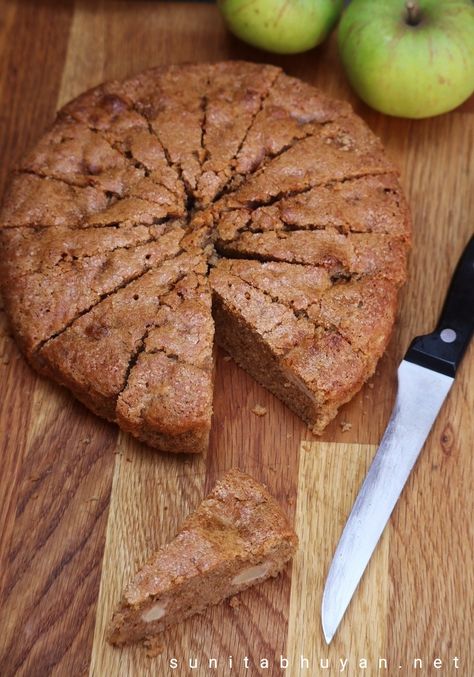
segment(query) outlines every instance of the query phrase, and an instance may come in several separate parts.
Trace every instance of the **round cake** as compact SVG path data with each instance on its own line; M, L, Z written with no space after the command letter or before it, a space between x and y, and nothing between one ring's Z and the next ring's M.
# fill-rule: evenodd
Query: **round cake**
M379 141L347 103L337 101L273 66L240 62L162 66L120 82L110 82L86 92L60 110L53 125L15 171L0 214L1 260L1 291L13 331L28 360L40 372L70 389L83 404L155 448L176 452L201 452L207 448L212 414L215 341L226 349L238 364L285 403L319 433L371 375L388 342L395 319L398 289L405 280L410 234L409 214L396 171Z

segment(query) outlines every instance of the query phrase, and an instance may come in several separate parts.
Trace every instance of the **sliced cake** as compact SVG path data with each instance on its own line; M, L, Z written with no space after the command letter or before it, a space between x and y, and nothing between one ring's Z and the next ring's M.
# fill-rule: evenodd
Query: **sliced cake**
M288 76L275 66L234 61L218 63L162 65L121 81L107 82L84 93L61 108L52 126L17 166L0 213L0 287L14 334L33 367L69 387L84 404L155 448L178 452L205 451L208 442L212 409L212 346L215 324L217 340L240 364L319 432L371 375L394 326L397 291L406 278L411 223L397 174L381 143L347 103L334 100L309 84ZM164 282L162 272L177 267L188 257L198 256L202 264Z

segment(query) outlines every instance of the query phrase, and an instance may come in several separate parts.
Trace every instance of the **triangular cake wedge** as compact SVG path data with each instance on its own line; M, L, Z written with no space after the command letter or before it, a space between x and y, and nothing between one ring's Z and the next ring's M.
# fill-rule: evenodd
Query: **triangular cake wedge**
M287 517L266 488L247 475L235 469L228 472L217 484L211 493L185 521L174 540L157 551L134 577L127 587L110 625L108 638L111 643L121 645L151 639L170 626L178 623L191 616L281 572L296 550L297 537Z
M113 147L121 152L133 166L142 166L150 180L165 187L184 200L184 186L176 170L168 162L163 148L157 136L152 132L146 119L133 108L133 103L127 96L121 82L112 81L89 90L70 102L59 111L58 117L66 120L71 118L80 123L87 125L89 129L102 135Z
M194 194L201 171L201 164L204 158L204 151L202 143L206 96L210 73L210 65L187 64L166 66L151 69L123 83L124 91L139 112L149 121L151 128L158 138L171 165L179 169L180 178L184 181L189 195Z
M195 268L205 273L207 265L201 254L192 255L187 253L165 261L101 301L88 312L82 315L60 334L46 343L39 352L37 361L42 371L66 386L84 403L95 412L111 420L115 420L115 408L118 395L126 385L128 373L142 348L145 338L159 322L164 297ZM208 353L212 357L212 345Z
M168 230L166 225L155 225L133 224L120 222L110 226L83 228L58 227L52 228L0 228L0 242L3 252L3 256L0 262L0 274L10 274L16 277L48 270L66 261L71 262L123 249L131 249L160 238Z
M208 265L203 264L181 279L170 293L161 298L159 310L143 341L143 346L128 374L126 387L121 391L117 404L117 421L122 428L155 448L176 453L202 453L208 448L212 412L214 365L213 354L214 324L211 313L211 292L206 274Z
M55 178L20 172L14 175L6 194L0 220L0 228L19 227L68 227L72 228L87 227L91 225L112 224L126 221L141 224L159 224L167 218L183 216L182 200L174 197L172 193L162 186L151 185L146 177L130 188L128 197L118 199L113 194L93 186L80 186L71 184Z
M353 233L369 233L390 235L409 241L411 228L408 208L396 175L391 173L337 181L324 185L317 186L307 191L279 199L267 206L262 206L255 209L245 207L222 212L217 219L216 227L217 243L223 247L237 238L244 232L254 233L307 231L327 229L335 229L342 234Z
M233 241L224 245L217 244L218 252L230 257L242 257L264 261L275 261L325 267L335 276L369 275L390 279L400 286L406 280L407 254L406 241L381 233L353 233L341 234L335 228L323 230L272 231L260 233L244 232Z
M51 129L44 135L21 163L20 169L26 172L63 181L71 185L82 187L90 186L122 196L130 185L135 183L144 175L143 171L133 166L103 138L91 131L88 127L74 121L58 120Z
M366 175L386 174L393 171L393 166L385 155L382 145L362 120L355 117L341 118L337 121L320 127L313 134L302 139L280 154L275 157L238 187L236 191L224 197L220 206L235 208L248 206L253 208L267 204L281 197L309 190L317 186L331 182L353 179Z
M116 149L101 135L93 131L87 126L72 119L59 119L48 133L44 135L20 166L22 171L41 177L61 181L71 186L81 188L92 187L100 190L116 199L127 197L140 199L150 203L149 207L159 219L168 216L182 216L184 212L184 194L179 197L165 186L152 180L150 173L140 162L133 162L123 153ZM156 212L157 206L161 206L161 211Z
M12 177L4 198L0 218L0 228L19 227L50 227L57 226L78 227L87 217L107 209L112 201L110 197L102 190L92 186L83 187L73 186L62 181L46 177L42 177L27 173L16 172Z
M155 238L130 248L126 246L111 251L97 252L97 243L90 243L91 231L84 231L83 243L89 242L93 248L91 254L76 258L68 254L68 248L64 246L65 259L50 254L52 245L45 242L46 252L42 252L41 247L36 250L38 268L28 269L32 262L30 257L17 261L15 267L11 265L4 274L3 297L7 311L13 315L12 327L23 349L31 361L35 364L35 352L46 341L63 330L79 316L102 301L105 297L141 276L154 266L179 254L183 230L177 226ZM46 265L46 256L53 258L53 265ZM103 232L104 241L108 241L106 228ZM55 248L61 250L61 240Z
M235 158L252 126L272 85L280 71L277 67L236 61L213 64L206 97L203 143L205 154L201 175L198 182L197 196L201 205L209 204L231 179L234 172Z
M288 148L298 140L307 136L313 132L321 125L351 114L351 107L347 103L329 98L322 92L300 80L289 76L284 73L280 73L271 88L244 141L236 159L236 172L244 175L254 171L270 158L280 153L283 149Z
M284 263L237 260L221 260L211 273L217 342L232 355L236 362L258 381L283 401L319 433L337 413L338 409L356 393L373 373L377 361L385 349L395 320L397 287L388 280L374 281L371 277L333 282L325 268Z
M271 300L287 307L293 311L296 317L305 318L311 322L326 329L335 328L357 351L361 351L369 356L376 362L385 349L395 317L397 289L393 282L383 279L375 279L370 276L332 281L328 271L321 267L272 262L265 263L249 260L235 259L237 260L222 260L217 267L237 277L258 291L262 292Z

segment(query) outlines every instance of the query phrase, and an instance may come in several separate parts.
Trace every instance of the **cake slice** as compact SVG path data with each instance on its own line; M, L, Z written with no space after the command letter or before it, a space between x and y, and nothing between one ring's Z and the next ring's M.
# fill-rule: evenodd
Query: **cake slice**
M218 267L229 272L273 300L292 309L297 316L302 317L327 330L336 329L344 339L348 341L355 350L363 353L375 364L385 350L395 319L397 300L397 288L390 280L380 279L374 280L371 276L339 280L333 283L325 268L274 262L262 263L258 261L240 259L224 260L219 261Z
M181 216L184 212L184 194L179 197L165 186L153 180L148 169L139 162L134 162L124 153L116 149L102 136L83 124L71 119L57 121L53 127L37 144L20 166L21 170L41 177L54 179L78 188L93 187L117 198L130 197L147 201L156 218L162 218L168 216ZM157 206L161 206L161 211L156 213Z
M19 166L21 170L40 176L56 179L77 187L93 186L101 190L122 196L135 183L144 176L144 172L132 165L104 139L84 125L76 122L59 120L40 140Z
M296 141L314 132L318 125L326 124L352 112L348 103L329 98L322 92L302 81L280 72L252 125L236 158L236 171L240 174L247 174L253 172L267 160L289 147Z
M143 341L142 349L131 367L126 386L120 394L117 404L117 421L122 428L153 447L173 453L204 453L208 447L212 413L214 369L213 352L214 325L211 313L211 293L206 275L207 267L204 262L180 280L171 292L161 297L161 305Z
M406 279L407 255L407 246L405 240L378 233L349 233L345 236L333 228L321 230L270 231L260 233L244 232L231 242L226 243L216 242L216 247L220 254L234 258L245 258L263 261L275 261L325 267L332 276L371 275L388 279L401 286Z
M285 564L294 554L297 544L297 537L286 515L265 487L234 468L220 480L211 493L185 521L174 540L158 550L135 576L126 588L121 601L113 616L108 635L109 642L119 645L150 639L169 627L249 587L281 572Z
M62 181L26 173L17 173L14 173L4 198L0 218L0 228L29 226L27 227L63 226L76 227L80 224L89 216L105 209L109 206L112 200L104 191L92 186L83 187L73 186Z
M360 118L339 118L338 120L317 128L314 133L300 140L276 156L238 187L235 192L224 197L223 204L230 207L258 207L290 194L302 192L326 183L357 178L366 175L386 174L393 171L393 167L385 155L382 145Z
M164 150L158 138L150 129L147 120L133 108L133 102L126 96L123 86L118 81L112 81L87 91L63 107L58 114L59 119L73 119L101 135L134 166L143 168L150 180L165 187L184 200L184 186L176 170L167 161Z
M176 206L185 204L184 186L175 168L168 163L163 147L155 134L150 130L148 122L141 114L134 110L132 101L127 98L119 82L108 82L86 92L66 105L58 112L58 120L69 121L73 120L86 127L108 143L115 151L119 151L129 167L144 171L144 176L131 186L128 194L161 202L169 191L175 196Z
M179 169L179 174L186 186L188 194L192 195L196 189L201 170L201 164L205 156L202 141L205 118L206 96L211 66L204 64L188 64L158 67L147 71L123 83L125 93L133 102L136 109L149 121L151 129L157 136L165 151L166 157L172 166Z
M35 351L46 341L60 332L77 318L99 303L106 297L139 277L155 266L179 253L183 230L177 226L157 238L131 248L124 247L109 251L94 253L76 258L68 252L67 245L64 249L65 259L57 258L58 247L51 245L56 251L49 253L54 265L47 265L41 258L41 249L38 250L37 269L31 270L31 257L26 257L4 272L3 298L7 312L11 313L13 330L27 356L33 361Z
M380 233L402 238L408 241L410 237L410 221L408 208L396 176L392 173L351 179L314 187L308 191L280 199L267 206L258 207L257 209L243 208L224 211L216 223L217 239L224 244L235 239L244 232L260 233L305 230L337 229L341 234L354 233Z
M238 364L307 422L318 435L335 416L339 408L354 396L374 371L376 361L385 347L393 324L396 299L395 288L387 282L387 298L381 299L376 289L361 283L343 282L330 288L323 271L306 269L303 276L300 267L287 264L221 260L211 273L214 318L216 323L216 340L234 359ZM369 345L363 339L367 332Z
M0 274L11 274L13 268L15 277L44 271L66 261L71 262L122 249L131 249L160 238L166 231L165 224L148 226L143 224L133 224L120 222L110 226L83 228L74 228L59 226L52 228L28 228L16 227L0 229L0 242L3 254L0 264Z
M115 407L118 395L126 385L128 373L142 348L145 338L159 320L163 298L192 268L206 269L206 264L199 252L194 255L182 254L155 267L102 300L89 311L83 314L57 336L46 342L36 357L37 365L43 372L66 386L93 411L111 420L115 420Z
M202 205L209 204L229 181L234 173L232 165L256 116L260 110L263 102L279 72L279 68L268 65L260 65L236 61L213 64L206 99L206 111L203 144L206 155L198 185L197 197Z

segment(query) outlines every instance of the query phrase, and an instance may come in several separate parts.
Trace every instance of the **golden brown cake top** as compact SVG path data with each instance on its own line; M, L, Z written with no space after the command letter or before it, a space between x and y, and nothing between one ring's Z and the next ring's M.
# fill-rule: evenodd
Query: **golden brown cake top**
M397 288L404 282L410 235L409 213L394 169L379 140L349 106L288 75L275 66L231 61L219 63L160 66L122 81L107 82L81 95L60 110L54 123L14 171L0 214L0 243L3 249L0 283L7 313L22 348L36 367L70 388L83 402L153 445L166 449L175 430L180 450L205 449L212 409L212 346L214 330L210 298L220 284L232 289L232 312L249 320L263 344L266 340L303 388L335 393L352 392L348 383L363 382L387 341L393 322ZM174 262L188 262L180 274L164 285L148 283ZM330 375L337 366L347 375L336 382ZM104 330L84 333L91 319ZM195 270L195 256L202 258L203 271ZM254 262L243 270L238 260ZM82 350L76 361L73 344ZM171 387L160 388L164 378ZM312 374L304 366L307 357Z

